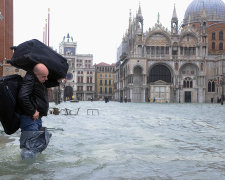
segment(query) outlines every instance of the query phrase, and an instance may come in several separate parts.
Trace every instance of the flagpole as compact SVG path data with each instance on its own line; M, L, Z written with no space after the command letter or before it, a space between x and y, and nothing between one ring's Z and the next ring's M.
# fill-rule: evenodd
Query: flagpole
M43 27L43 43L45 43L45 27Z
M49 43L50 35L49 37L50 33L50 8L48 8L48 45L49 47Z
M47 19L44 20L46 21L45 28L45 43L47 46Z

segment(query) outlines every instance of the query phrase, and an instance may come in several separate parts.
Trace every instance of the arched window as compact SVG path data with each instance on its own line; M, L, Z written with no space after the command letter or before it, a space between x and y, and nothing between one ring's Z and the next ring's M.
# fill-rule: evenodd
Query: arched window
M223 43L220 43L219 46L219 50L223 50Z
M208 92L215 92L215 82L213 80L209 80L208 85Z
M168 83L171 83L171 75L170 71L166 66L162 65L158 65L154 66L150 72L149 76L150 82L154 82L160 80L164 81Z
M223 40L223 31L220 31L219 34L219 40Z
M188 77L184 79L183 83L183 87L186 88L193 88L193 83L191 78L189 77Z
M212 32L212 40L215 40L215 32Z
M215 50L215 42L212 42L212 50Z
M175 70L178 70L178 63L176 61L175 66Z
M208 83L208 92L212 92L211 89L212 89L210 80Z
M201 71L203 71L204 66L202 62L201 64L201 68L200 66Z
M212 92L215 92L215 83L216 82L212 81Z
M160 50L158 46L156 48L156 55L159 55L160 54Z
M183 87L186 88L187 86L186 81L183 81Z

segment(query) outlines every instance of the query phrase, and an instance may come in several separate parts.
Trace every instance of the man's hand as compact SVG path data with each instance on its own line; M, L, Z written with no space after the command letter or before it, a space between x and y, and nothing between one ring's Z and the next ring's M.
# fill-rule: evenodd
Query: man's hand
M38 119L39 117L39 112L36 110L33 116L34 121Z

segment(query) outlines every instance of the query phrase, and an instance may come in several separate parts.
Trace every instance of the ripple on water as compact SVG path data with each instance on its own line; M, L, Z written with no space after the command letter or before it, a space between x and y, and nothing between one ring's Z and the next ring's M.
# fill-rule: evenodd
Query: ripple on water
M7 142L3 138L9 138L1 134L0 141L1 152L0 157L0 179L76 179L171 179L223 179L224 175L225 143L225 129L224 107L216 104L167 104L147 103L87 102L72 103L66 102L58 105L59 108L71 108L75 109L80 107L79 116L53 115L43 118L43 125L50 128L53 135L47 149L33 161L29 162L25 162L20 159L19 139L20 132L12 136L13 141ZM98 108L101 114L87 115L87 108ZM50 102L50 107L57 106Z

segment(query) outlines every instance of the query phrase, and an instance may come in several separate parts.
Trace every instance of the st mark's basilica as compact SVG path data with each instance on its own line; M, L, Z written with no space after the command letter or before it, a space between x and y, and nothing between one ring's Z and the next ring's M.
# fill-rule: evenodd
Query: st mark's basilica
M116 68L114 76L114 93L116 101L125 97L132 102L145 102L154 100L156 102L180 102L207 103L220 101L223 97L224 91L225 57L225 3L221 0L193 0L187 8L183 19L178 19L175 5L172 13L171 11L171 26L169 30L162 25L158 20L154 27L149 28L144 32L143 17L140 4L137 13L133 19L130 14L128 29L122 40L121 44L117 52L118 59L116 64Z

